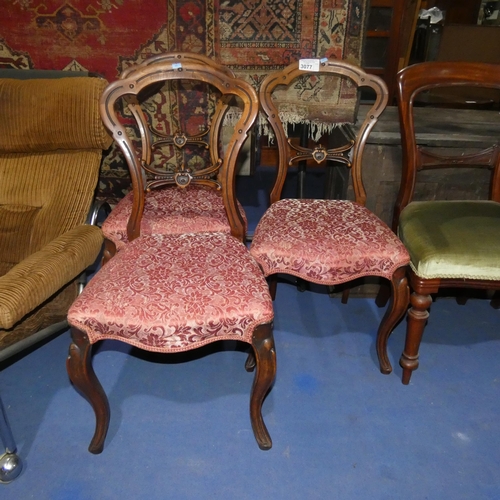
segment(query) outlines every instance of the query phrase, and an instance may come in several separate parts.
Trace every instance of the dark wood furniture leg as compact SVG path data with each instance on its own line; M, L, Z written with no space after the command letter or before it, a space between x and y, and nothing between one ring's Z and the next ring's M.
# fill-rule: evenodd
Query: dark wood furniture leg
M495 309L500 309L500 292L497 290L496 290L491 300L490 305Z
M379 290L376 297L375 302L378 307L385 307L390 298L391 294L391 290L384 279L384 283L381 283Z
M250 417L253 430L257 442L261 450L269 450L272 446L272 441L262 417L262 404L274 381L276 373L276 356L274 342L272 333L273 325L271 323L260 325L254 330L252 345L255 353L256 369L250 399Z
M415 292L410 296L411 307L408 313L408 320L406 337L404 350L400 359L400 364L403 369L402 383L408 385L413 371L417 369L419 364L419 348L426 323L429 316L428 310L432 303L432 299L431 295L423 295Z
M102 265L105 265L116 253L116 245L111 241L105 238L104 243L102 262Z
M277 282L277 276L278 275L274 274L267 277L267 281L271 297L274 302L276 296Z
M256 364L256 360L255 355L253 348L252 348L249 353L247 359L245 363L245 370L248 372L253 372L255 368Z
M392 369L387 353L387 347L388 339L394 328L405 313L409 304L409 288L406 274L407 268L405 266L397 269L392 276L391 285L391 292L390 302L378 329L376 345L378 358L380 366L380 370L383 374L387 374L391 373Z
M89 342L87 335L83 332L73 327L71 330L72 342L70 346L66 366L69 377L73 384L80 390L90 403L94 411L96 418L96 426L94 435L89 446L89 451L94 454L98 454L102 452L106 435L108 430L110 418L110 411L108 399L93 369L91 362L91 350L92 346Z

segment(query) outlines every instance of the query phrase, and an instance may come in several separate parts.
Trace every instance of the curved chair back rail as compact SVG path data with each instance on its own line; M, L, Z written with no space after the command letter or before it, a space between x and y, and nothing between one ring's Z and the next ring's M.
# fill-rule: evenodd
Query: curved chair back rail
M362 181L361 168L361 162L366 140L381 114L387 105L388 97L388 88L381 78L364 72L360 67L341 61L328 59L319 61L319 71L309 74L328 74L332 76L349 78L358 88L367 87L372 88L376 95L375 101L368 111L357 133L356 138L352 146L352 161L348 164L351 168L351 174L356 202L364 205L366 201L366 192ZM275 134L279 153L279 167L276 181L270 197L272 203L280 199L290 160L290 148L278 110L273 99L273 93L279 86L288 86L297 78L308 73L300 68L300 61L291 64L281 71L269 74L261 84L259 95L261 106ZM330 153L334 158L336 150Z
M145 188L142 169L150 160L149 152L142 158L134 147L116 112L115 103L124 96L133 104L139 93L150 85L180 80L206 83L216 88L223 95L223 102L218 104L212 124L210 138L210 150L214 164L220 163L219 180L222 186L222 195L232 234L243 241L245 230L245 223L237 206L235 190L235 179L236 159L241 148L246 139L258 113L258 98L253 88L245 81L232 77L231 72L220 70L214 66L183 59L182 61L160 58L156 62L139 67L126 73L127 77L116 81L108 86L101 99L101 110L103 121L125 156L131 175L134 198L132 211L127 228L129 241L140 235L141 218L144 210ZM228 106L235 98L242 104L241 112L228 145L221 160L217 159L220 141L219 129ZM141 129L142 151L151 151L151 145L145 116L136 105L131 107ZM214 173L209 171L207 176ZM175 182L174 178L168 182Z
M476 153L452 157L434 153L428 149L417 144L414 114L414 105L419 94L428 90L446 87L480 87L500 90L500 65L468 62L428 62L424 64L418 64L405 68L398 73L397 80L397 89L398 109L400 118L403 159L403 175L393 217L393 229L397 230L400 213L413 198L414 194L417 172L426 169L442 167L472 167L493 169L493 174L489 199L500 202L500 155L498 142L490 147Z
M229 76L235 77L233 71L228 67L222 64L217 63L216 61L205 55L197 53L185 52L180 51L178 52L170 52L162 54L158 54L147 59L146 59L140 64L131 66L123 71L120 76L120 79L124 79L130 77L132 73L145 67L158 63L200 63L211 66L217 70L227 74Z

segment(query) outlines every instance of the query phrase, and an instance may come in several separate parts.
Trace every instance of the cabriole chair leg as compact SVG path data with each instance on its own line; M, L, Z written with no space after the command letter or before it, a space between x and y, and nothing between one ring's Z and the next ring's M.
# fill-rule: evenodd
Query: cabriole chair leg
M93 369L91 362L91 345L86 334L75 328L71 328L72 343L69 349L69 353L66 366L69 377L73 384L80 390L90 403L94 411L96 418L96 427L94 435L89 446L90 453L98 454L102 452L106 435L108 430L110 418L110 411L108 399Z
M381 372L387 374L391 373L392 369L387 353L387 347L388 339L396 325L406 312L409 304L409 288L406 273L407 268L405 266L397 269L394 273L391 280L391 294L389 304L379 327L376 344L378 358Z
M268 275L267 280L269 289L272 300L274 301L276 296L277 284L277 274L273 274L269 276Z
M255 354L252 348L249 353L245 363L245 368L247 372L251 372L254 371L256 364Z
M255 375L251 392L250 401L250 417L253 430L257 442L261 450L269 450L272 446L272 441L262 417L262 404L274 381L276 373L276 355L272 332L272 324L267 324L257 326L253 334L253 340L252 344L255 355Z

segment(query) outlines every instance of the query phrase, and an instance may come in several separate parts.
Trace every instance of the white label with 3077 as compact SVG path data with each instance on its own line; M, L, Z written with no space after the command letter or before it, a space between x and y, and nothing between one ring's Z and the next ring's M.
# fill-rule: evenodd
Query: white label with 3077
M320 68L320 60L318 59L300 59L299 62L299 69L305 71L307 71L318 72Z

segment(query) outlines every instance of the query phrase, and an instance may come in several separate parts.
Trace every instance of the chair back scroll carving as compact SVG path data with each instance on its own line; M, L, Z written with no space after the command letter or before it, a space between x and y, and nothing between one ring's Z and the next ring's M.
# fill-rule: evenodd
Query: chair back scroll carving
M231 228L231 234L243 241L245 234L245 223L237 205L235 190L236 159L258 114L258 98L256 92L248 83L235 77L231 71L203 56L176 53L155 57L138 66L125 70L121 79L108 86L101 100L101 112L104 124L109 129L123 154L129 167L134 195L132 211L127 227L127 233L130 241L139 236L145 198L145 191L168 184L175 184L182 189L192 183L209 186L220 191ZM209 126L198 134L188 135L180 130L169 135L155 128L150 124L140 104L142 97L152 90L156 91L167 82L204 83L219 95ZM152 163L154 152L165 145L173 146L183 158L183 148L188 144L195 144L209 150L210 158L209 164L196 171L186 166L184 161L179 161L173 171L158 170ZM127 132L124 121L117 111L117 103L124 99L135 121L140 135L140 148L136 148L133 141ZM222 126L230 106L239 106L238 117L228 144L221 155L221 138Z
M282 71L270 74L263 82L260 89L260 102L275 135L280 155L279 160L279 166L276 181L270 197L272 204L280 199L288 168L292 163L306 159L312 159L318 163L333 160L343 163L351 168L351 173L355 198L357 202L363 205L366 203L366 192L362 181L361 164L363 152L367 138L387 104L388 96L387 85L378 77L364 72L361 68L343 61L331 60L321 60L318 74L329 74L340 77L349 78L358 87L369 87L376 93L376 99L366 115L354 138L347 139L345 144L335 148L328 149L318 144L312 149L294 146L287 137L276 106L273 101L273 91L280 86L288 86L297 78L304 75L304 70L300 69L300 60L290 65Z
M393 230L397 229L400 215L403 209L412 201L415 191L417 172L428 169L452 167L457 168L468 167L487 168L492 170L490 189L490 200L500 202L500 155L498 143L474 153L468 153L457 156L447 156L443 154L433 152L417 143L414 110L414 105L417 97L423 92L440 87L480 87L496 89L500 89L500 65L468 62L430 62L420 65L410 66L400 71L397 78L398 94L398 106L400 118L403 159L404 168L398 197L396 202L393 220Z

